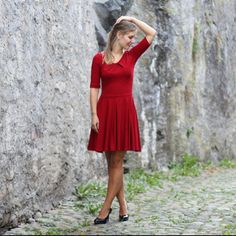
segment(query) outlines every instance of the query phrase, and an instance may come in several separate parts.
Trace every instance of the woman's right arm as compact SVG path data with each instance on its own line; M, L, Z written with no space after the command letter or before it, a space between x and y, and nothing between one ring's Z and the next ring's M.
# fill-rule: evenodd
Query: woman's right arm
M90 90L90 99L91 117L91 128L97 132L98 132L99 124L99 120L97 114L97 107L98 97L100 86L101 68L101 59L99 54L96 54L93 58L91 69L91 73Z
M98 132L99 126L99 120L97 114L97 105L99 90L99 88L90 88L90 100L91 116L92 119L91 120L92 125L91 123L91 128L97 132Z

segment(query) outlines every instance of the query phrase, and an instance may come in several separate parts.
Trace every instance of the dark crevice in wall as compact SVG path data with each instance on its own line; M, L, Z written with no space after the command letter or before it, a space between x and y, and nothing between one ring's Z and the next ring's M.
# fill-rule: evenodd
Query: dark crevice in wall
M110 31L112 26L121 15L126 15L127 11L129 10L133 3L133 0L109 0L104 3L96 2L94 4L94 8L98 18L98 20L95 24L95 30L98 43L99 47L99 50L103 50L106 44L107 33Z

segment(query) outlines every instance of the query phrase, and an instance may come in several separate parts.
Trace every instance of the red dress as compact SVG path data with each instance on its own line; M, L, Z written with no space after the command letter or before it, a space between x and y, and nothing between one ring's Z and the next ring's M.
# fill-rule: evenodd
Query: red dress
M93 58L91 72L91 77L90 88L100 88L100 80L101 82L102 92L97 103L97 113L99 121L99 126L98 133L91 128L87 149L91 151L101 152L110 151L141 151L139 128L137 115L132 93L134 69L135 64L139 58L150 45L145 36L140 42L129 50L125 51L119 62L111 64L102 63L102 53L98 52Z

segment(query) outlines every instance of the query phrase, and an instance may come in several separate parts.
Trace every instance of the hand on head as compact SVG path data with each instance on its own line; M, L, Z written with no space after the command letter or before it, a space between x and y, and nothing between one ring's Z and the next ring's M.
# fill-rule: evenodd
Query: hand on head
M116 21L114 25L118 23L122 20L124 20L131 21L132 19L132 17L128 16L120 16Z

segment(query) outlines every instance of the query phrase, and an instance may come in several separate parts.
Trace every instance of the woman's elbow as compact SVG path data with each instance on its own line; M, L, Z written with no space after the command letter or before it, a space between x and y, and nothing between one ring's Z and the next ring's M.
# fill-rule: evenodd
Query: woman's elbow
M153 31L151 34L154 38L157 34L157 32L154 28Z

